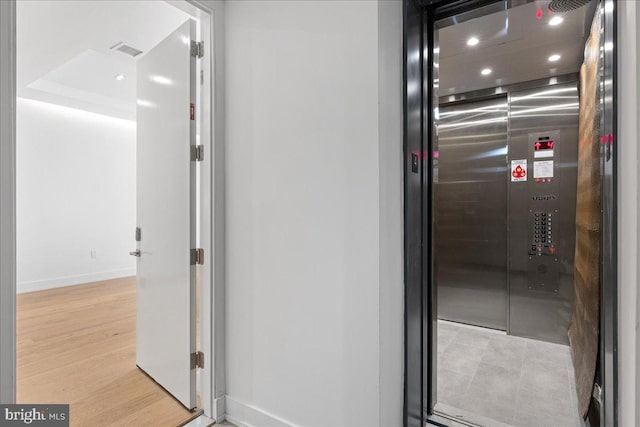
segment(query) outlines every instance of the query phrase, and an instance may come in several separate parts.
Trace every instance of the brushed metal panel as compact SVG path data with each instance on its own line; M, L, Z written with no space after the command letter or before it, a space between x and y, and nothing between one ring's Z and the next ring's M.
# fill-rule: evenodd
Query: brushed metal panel
M404 363L405 369L403 427L421 427L425 425L424 410L424 368L423 357L428 357L429 353L425 348L423 340L423 323L426 315L423 305L424 278L423 265L423 222L425 213L423 209L423 196L424 192L422 175L424 168L421 161L423 149L423 105L422 90L409 88L421 88L424 80L422 63L423 59L423 14L415 3L405 0L403 4L404 27L403 31L405 67L404 74L404 148L404 219L405 223L404 242L405 265L404 269L405 295L404 305L405 309L404 330L405 334ZM414 154L417 158L417 165L413 166Z
M510 133L509 154L510 160L526 159L528 166L528 181L509 183L509 290L509 334L559 343L568 344L567 334L573 301L573 285L575 238L575 214L579 101L578 97L577 82L572 82L509 93L510 115ZM545 231L553 231L551 240L535 242L536 213L552 213L552 224L544 224ZM534 162L554 160L553 177L537 183L534 177ZM535 158L535 142L546 139L554 141L553 157Z
M508 131L507 127L508 109L506 95L497 98L440 107L438 129L438 145L434 152L433 180L435 205L434 248L434 274L437 286L438 318L503 330L507 329L507 167L506 163Z

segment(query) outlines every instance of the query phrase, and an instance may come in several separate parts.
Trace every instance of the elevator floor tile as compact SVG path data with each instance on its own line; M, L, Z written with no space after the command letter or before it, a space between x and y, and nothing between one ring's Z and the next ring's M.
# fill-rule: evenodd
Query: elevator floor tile
M578 413L573 367L568 346L511 336L503 332L445 321L438 321L438 390L436 411L460 420L484 426L507 426L530 427L537 426L580 427L585 426Z

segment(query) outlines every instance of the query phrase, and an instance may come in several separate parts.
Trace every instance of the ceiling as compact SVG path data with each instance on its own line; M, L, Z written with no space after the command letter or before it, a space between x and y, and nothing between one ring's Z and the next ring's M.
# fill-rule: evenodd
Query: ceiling
M135 85L136 59L141 57L189 18L188 14L163 1L82 1L17 1L17 95L22 97L127 119L135 119L136 102ZM109 48L121 42L144 52L136 58ZM119 73L126 77L121 81L114 79Z
M549 14L546 9L550 1L537 1L439 29L439 96L450 95L565 74L579 71L583 58L584 46L594 8L586 6L567 13ZM563 22L555 26L549 25L549 21L556 16L563 17ZM475 36L480 42L474 46L468 46L466 41ZM560 55L560 60L551 63L548 58L554 54ZM484 76L480 71L487 68L492 69L491 74Z

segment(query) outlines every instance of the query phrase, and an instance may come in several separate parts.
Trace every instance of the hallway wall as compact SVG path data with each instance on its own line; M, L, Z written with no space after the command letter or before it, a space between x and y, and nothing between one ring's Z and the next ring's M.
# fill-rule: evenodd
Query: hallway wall
M227 3L226 8L226 230L227 418L240 425L299 426L392 426L402 424L402 217L401 2L355 1L244 1Z
M17 102L17 188L16 192L17 214L17 287L18 293L135 275L135 259L127 254L135 247L135 122L36 101L19 98ZM91 248L95 249L95 258L91 257Z
M619 270L618 282L619 290L618 310L619 316L618 320L619 426L640 426L640 382L638 378L640 371L640 293L638 289L640 280L640 266L638 262L640 251L640 178L637 172L640 156L638 145L640 134L640 123L637 118L640 113L640 72L638 61L640 57L640 6L635 2L620 1L615 4L620 8L618 15L618 94L619 98L618 113L618 186L618 238Z

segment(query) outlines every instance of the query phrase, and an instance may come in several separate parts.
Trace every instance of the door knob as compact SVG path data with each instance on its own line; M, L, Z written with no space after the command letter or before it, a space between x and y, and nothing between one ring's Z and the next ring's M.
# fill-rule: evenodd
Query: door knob
M133 256L140 257L141 255L141 251L138 249L132 252L129 252L129 254Z

